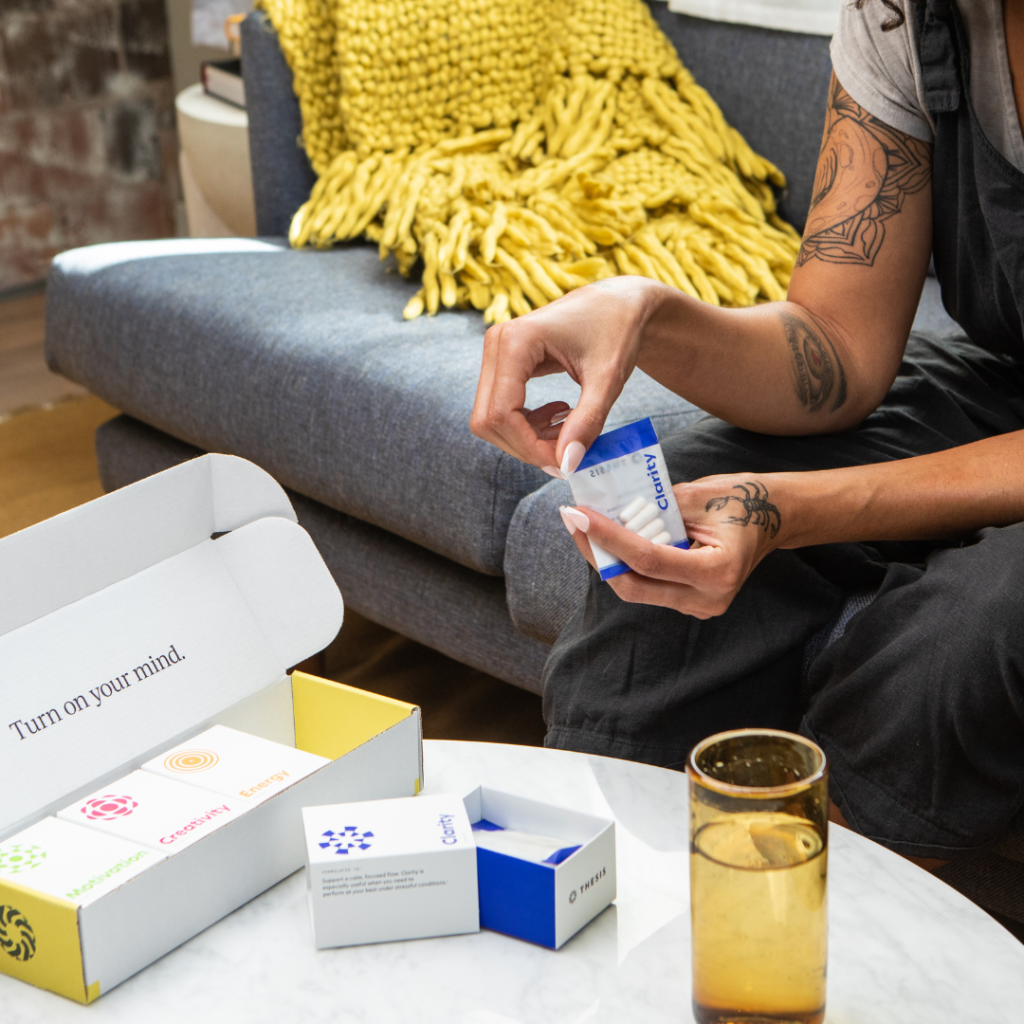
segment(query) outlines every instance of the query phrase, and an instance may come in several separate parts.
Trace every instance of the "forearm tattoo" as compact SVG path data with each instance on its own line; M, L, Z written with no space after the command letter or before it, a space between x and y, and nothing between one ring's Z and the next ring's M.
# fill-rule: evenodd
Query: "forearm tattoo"
M714 498L707 502L705 512L721 511L729 507L729 502L737 502L742 508L744 513L730 516L725 521L731 524L746 526L751 524L769 531L772 538L777 535L781 526L781 515L778 508L768 501L768 492L764 485L754 481L748 481L744 484L734 485L733 490L740 490L744 496L728 495Z
M796 262L798 266L814 258L827 262L872 265L885 237L883 222L900 212L905 196L920 191L929 183L931 172L930 146L896 130L861 108L846 92L833 75L824 133L804 239Z
M810 412L817 412L829 405L830 412L835 412L845 403L847 396L847 383L844 368L835 348L823 327L809 316L804 318L785 311L779 314L791 353L795 392L800 402Z

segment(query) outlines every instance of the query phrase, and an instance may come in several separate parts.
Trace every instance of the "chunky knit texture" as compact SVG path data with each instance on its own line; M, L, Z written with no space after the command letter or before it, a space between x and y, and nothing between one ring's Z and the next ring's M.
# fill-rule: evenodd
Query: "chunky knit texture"
M405 309L408 318L446 306L477 307L491 323L527 312L585 284L620 273L653 277L713 304L741 306L785 297L800 238L776 213L773 187L785 185L780 171L752 150L684 67L641 0L262 0L292 71L303 118L303 142L319 181L291 223L291 244L324 247L363 235L379 244L382 259L393 254L403 275L422 265L422 288Z

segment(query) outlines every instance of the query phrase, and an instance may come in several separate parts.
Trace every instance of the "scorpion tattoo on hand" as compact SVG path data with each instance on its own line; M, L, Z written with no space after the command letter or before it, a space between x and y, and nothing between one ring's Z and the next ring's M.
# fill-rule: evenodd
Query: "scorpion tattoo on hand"
M772 538L776 537L781 525L781 515L777 507L768 501L768 490L754 481L747 481L746 484L737 484L732 488L743 492L743 497L730 495L714 498L707 502L705 511L720 511L726 508L731 501L736 501L742 505L745 515L730 516L726 521L741 526L746 526L752 523L769 531Z

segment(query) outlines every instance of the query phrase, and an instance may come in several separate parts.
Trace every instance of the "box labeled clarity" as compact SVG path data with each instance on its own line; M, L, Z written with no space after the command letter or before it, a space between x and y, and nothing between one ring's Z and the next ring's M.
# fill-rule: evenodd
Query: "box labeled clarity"
M556 950L614 901L616 894L615 834L613 821L480 786L465 797L465 806L476 837L480 916L480 926Z
M321 948L477 932L479 928L476 849L465 806L459 796L431 796L303 808L307 855L307 885L315 942Z
M330 763L329 759L224 726L217 725L141 765L144 771L230 797L246 806L253 806L292 786Z

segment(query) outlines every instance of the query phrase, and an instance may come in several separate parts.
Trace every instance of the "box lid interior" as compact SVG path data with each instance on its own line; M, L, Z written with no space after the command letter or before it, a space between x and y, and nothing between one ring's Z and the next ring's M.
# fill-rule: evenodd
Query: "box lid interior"
M254 464L229 456L207 454L0 541L0 778L18 781L0 792L0 838L40 816L93 781L160 749L184 733L280 679L291 666L326 646L339 630L344 609L338 588L277 482Z

